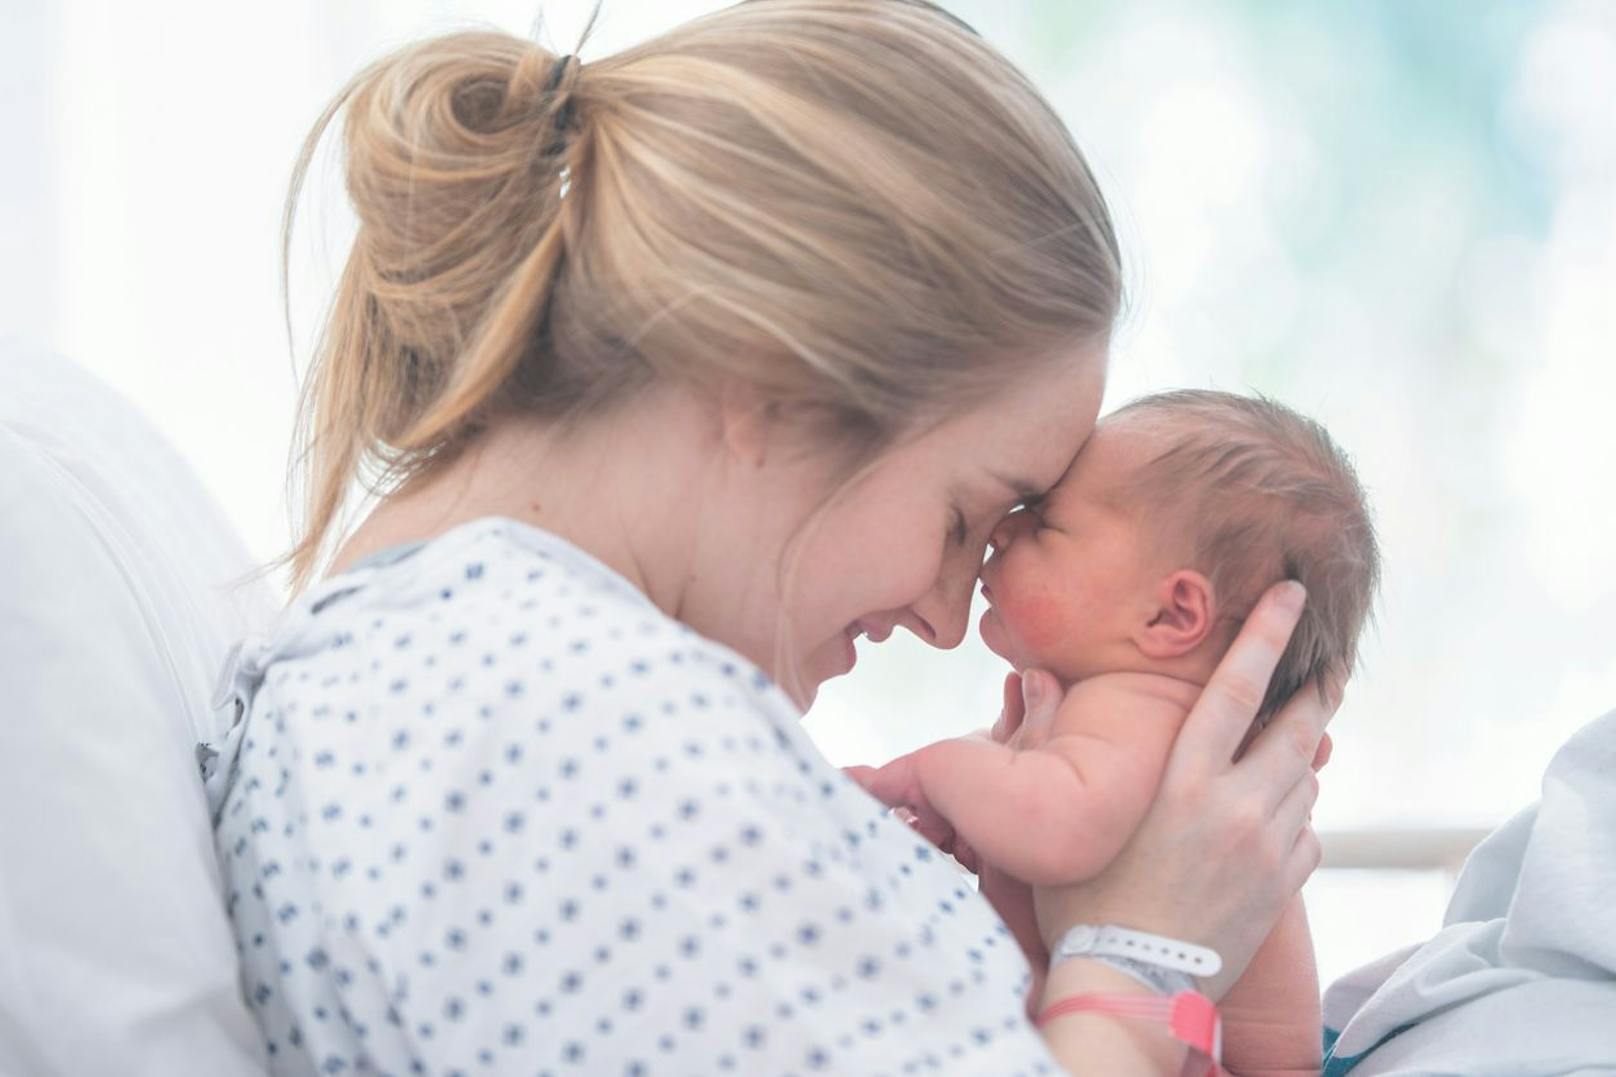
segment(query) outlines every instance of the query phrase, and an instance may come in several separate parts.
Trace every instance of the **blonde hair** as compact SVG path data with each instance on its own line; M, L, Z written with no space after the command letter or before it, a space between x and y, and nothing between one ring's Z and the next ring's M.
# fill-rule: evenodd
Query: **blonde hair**
M1242 622L1266 588L1286 578L1300 581L1307 588L1307 604L1271 679L1257 719L1264 723L1301 688L1312 683L1322 694L1333 671L1350 674L1357 661L1357 642L1369 618L1380 575L1380 556L1365 493L1347 458L1320 424L1267 397L1182 389L1141 398L1113 412L1106 422L1146 420L1159 450L1121 485L1117 496L1136 506L1147 506L1153 528L1211 582L1220 615Z
M588 65L500 32L457 32L410 44L363 69L329 104L306 139L288 192L282 273L298 195L320 138L343 106L346 185L360 224L302 392L292 477L303 474L304 519L294 546L277 563L291 565L294 590L308 581L355 479L395 487L455 458L480 431L505 414L586 418L659 378L707 387L734 378L868 456L906 431L984 400L1033 364L1053 361L1071 341L1106 336L1122 302L1117 244L1104 200L1068 132L1026 78L957 19L920 0L750 0Z

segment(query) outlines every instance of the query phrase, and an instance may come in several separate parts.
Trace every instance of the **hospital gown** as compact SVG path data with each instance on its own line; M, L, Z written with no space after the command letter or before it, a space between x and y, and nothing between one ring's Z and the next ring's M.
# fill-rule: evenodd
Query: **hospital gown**
M1029 965L995 914L951 863L826 761L802 730L793 704L748 661L667 617L622 577L560 538L514 520L487 516L415 545L393 548L309 589L263 634L243 640L224 671L217 703L240 715L224 743L200 747L249 1003L261 1026L275 1073L769 1074L1054 1073L1060 1070L1023 1014Z

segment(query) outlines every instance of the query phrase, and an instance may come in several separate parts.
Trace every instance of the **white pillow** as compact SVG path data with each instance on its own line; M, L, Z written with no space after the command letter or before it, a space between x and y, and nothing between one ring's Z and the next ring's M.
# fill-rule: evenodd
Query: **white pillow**
M230 723L208 705L228 645L273 614L274 602L265 583L226 592L220 586L252 566L242 543L190 469L132 406L80 367L14 341L0 341L0 1073L213 1075L266 1072L260 1036L238 988L238 957L227 917L195 750L197 741L216 739Z

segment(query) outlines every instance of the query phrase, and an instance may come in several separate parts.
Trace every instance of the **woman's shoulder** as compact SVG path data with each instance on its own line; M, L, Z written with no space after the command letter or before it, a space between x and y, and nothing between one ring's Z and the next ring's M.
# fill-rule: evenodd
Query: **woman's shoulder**
M742 656L667 616L623 577L565 540L516 521L491 516L461 526L396 557L373 561L324 581L301 597L257 647L249 647L245 666L270 689L267 701L355 713L383 702L393 715L457 716L480 722L525 721L559 741L645 731L648 738L666 731L655 719L700 716L708 733L724 728L743 740L802 740L799 711L770 679Z
M865 1073L927 1052L1043 1054L1020 1014L1029 972L1003 926L945 859L819 754L787 698L746 660L665 617L584 562L498 534L402 559L381 572L430 554L371 600L333 602L335 634L354 633L356 642L316 653L326 666L265 695L254 708L241 770L218 827L239 935L273 940L273 949L246 948L249 971L284 1018L339 1006L324 970L333 946L313 933L337 923L389 972L410 976L413 1028L450 1013L468 1026L499 1031L535 1019L528 996L482 988L527 967L554 971L536 984L547 1029L566 1030L599 1061L668 1036L717 1058L745 1031L772 1070L810 1055L844 1058ZM917 1047L886 1028L900 1019L949 1034ZM605 1012L624 1029L615 1039L585 1036ZM318 876L319 921L301 912L315 900L309 873Z
M666 616L622 578L555 537L493 519L447 534L397 562L332 579L327 593L306 595L305 626L327 622L300 645L293 631L263 665L263 690L252 708L259 767L266 777L289 769L315 801L335 803L404 796L408 801L505 804L504 782L519 775L525 796L543 802L552 823L587 808L596 822L612 803L660 812L690 825L697 817L738 818L743 803L793 833L805 854L850 858L897 880L930 851L825 758L803 729L799 709L747 659ZM399 775L392 784L355 782L351 775Z
M429 540L384 549L316 586L299 601L313 614L343 606L345 613L420 613L437 622L451 611L490 610L503 616L539 611L541 622L557 626L569 612L576 618L595 617L603 612L669 622L636 586L599 560L558 535L504 516L485 516L461 524Z
M741 656L665 614L633 584L593 556L552 533L506 518L488 517L463 526L420 548L416 565L402 561L388 567L394 577L374 580L374 599L355 608L355 614L375 635L379 649L395 648L406 626L412 633L407 647L421 646L470 680L496 681L503 696L516 701L534 692L559 700L568 708L582 708L585 692L700 708L721 695L743 694L760 703L796 711L761 671ZM659 691L681 691L683 701L651 699Z
M490 516L470 521L427 541L383 551L305 591L259 638L245 641L266 663L346 650L351 661L368 660L370 669L386 665L390 650L412 665L435 665L450 653L476 655L468 670L531 667L557 681L573 668L601 660L596 649L628 658L628 673L645 674L653 658L730 677L743 672L759 684L767 681L750 663L663 613L629 581L591 555L558 536L512 519Z
M800 714L787 698L749 661L666 615L621 575L558 536L501 516L467 522L428 541L387 551L308 589L261 632L239 642L221 673L214 704L225 708L234 694L247 709L355 715L383 706L393 716L413 712L427 716L466 712L479 721L508 717L559 723L567 715L612 709L614 720L630 722L741 701L782 724L795 724Z

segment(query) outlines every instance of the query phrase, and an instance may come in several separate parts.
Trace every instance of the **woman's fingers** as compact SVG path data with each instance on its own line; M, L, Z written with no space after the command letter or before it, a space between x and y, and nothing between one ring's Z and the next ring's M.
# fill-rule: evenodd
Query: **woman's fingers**
M1243 757L1242 764L1246 774L1265 785L1269 792L1270 802L1277 804L1304 772L1311 775L1321 754L1327 759L1330 750L1324 745L1325 729L1339 705L1341 697L1339 681L1332 677L1322 694L1310 686L1303 688L1285 705L1256 739Z
M1322 862L1322 845L1315 831L1309 825L1302 828L1280 873L1280 877L1287 892L1297 893Z
M1321 736L1312 764L1312 769L1316 772L1321 771L1329 761L1333 753L1333 740L1327 732Z
M981 868L980 858L968 843L956 833L954 839L950 853L962 867L972 874L980 874Z
M1282 850L1287 851L1291 848L1297 835L1308 825L1319 791L1319 780L1315 772L1308 768L1281 798L1272 815L1272 829Z
M1199 758L1224 762L1233 760L1259 709L1271 677L1299 617L1305 600L1305 590L1299 582L1285 581L1269 589L1259 601L1218 666L1181 730L1177 745Z

